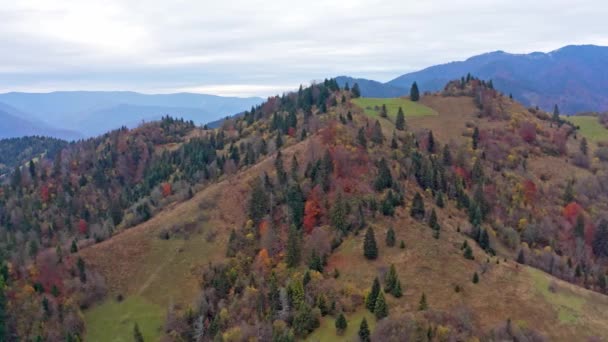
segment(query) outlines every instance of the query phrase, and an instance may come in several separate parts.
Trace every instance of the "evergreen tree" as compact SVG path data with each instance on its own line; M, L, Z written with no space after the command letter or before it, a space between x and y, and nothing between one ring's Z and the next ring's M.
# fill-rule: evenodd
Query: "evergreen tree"
M378 164L378 174L374 184L376 191L381 191L387 188L392 187L393 183L393 179L387 162L383 157Z
M418 309L419 311L423 311L428 309L428 306L425 293L423 292L420 299Z
M583 137L580 144L580 150L583 155L587 156L588 152L588 143L586 138L584 137Z
M273 315L282 310L282 305L280 297L280 292L275 272L273 271L270 278L269 285L268 299L271 311Z
M486 229L483 229L481 232L479 240L479 244L481 248L487 251L491 248L490 247L489 235Z
M348 213L346 201L343 199L341 191L336 198L335 202L330 211L330 219L332 226L343 234L347 233L349 225L347 218Z
M477 284L479 281L479 277L477 273L478 272L475 272L472 278L472 282L475 284Z
M260 222L262 218L266 215L269 210L270 203L269 205L270 200L263 183L260 178L256 178L253 183L252 188L251 195L249 203L249 216L256 224Z
M355 98L359 98L361 95L360 89L358 83L355 83L352 88L351 93L352 91L352 97Z
M438 221L438 220L435 209L433 208L430 215L428 225L429 223L429 227L434 230L439 230L440 228Z
M428 137L427 141L428 141L427 149L429 153L434 153L435 151L435 141L432 130L429 130Z
M397 130L403 131L405 128L405 118L404 113L401 107L399 107L398 112L396 118L395 125Z
M79 257L77 260L77 267L79 275L79 278L82 283L86 283L87 279L85 267L85 263L83 259Z
M440 190L437 194L436 199L436 205L440 208L444 208L445 205L444 200L443 192L441 191Z
M335 322L335 327L338 335L342 335L346 329L348 324L347 323L345 316L344 317L343 313L340 313L338 317Z
M392 290L391 293L395 298L399 298L402 297L403 294L402 291L401 283L398 279L397 282L395 286Z
M585 220L583 215L581 214L580 213L577 217L576 223L574 229L574 231L575 237L580 238L584 238L585 224Z
M350 123L351 122L353 121L353 117L351 111L348 111L347 114L347 119Z
M318 272L322 273L324 268L322 259L321 258L318 254L316 250L317 249L313 249L309 262L309 268L312 270L318 271Z
M423 218L425 214L424 202L421 195L417 192L414 196L411 207L410 212L411 217L415 218L419 220Z
M388 114L387 109L385 104L382 104L381 110L380 112L380 116L383 118L387 118L388 116Z
M443 164L446 166L451 166L452 164L452 159L451 152L449 148L449 145L445 144L444 147L442 157Z
M364 251L364 255L367 259L371 260L376 259L378 255L378 251L375 238L374 232L372 228L368 226L364 239L364 243L363 247Z
M560 112L557 104L554 105L553 116L553 121L558 122L560 122Z
M393 292L399 283L401 281L399 281L397 273L394 264L391 264L389 271L385 276L385 286L384 291L388 293L393 293Z
M420 96L418 86L416 82L413 82L413 83L410 90L410 100L415 102L418 101L419 101Z
M601 220L597 228L597 231L594 237L592 244L592 248L595 255L599 257L608 257L608 221L604 220Z
M517 263L521 264L525 264L525 257L523 249L520 249L517 259L516 258Z
M376 304L376 300L380 292L380 283L378 278L376 277L374 280L372 287L370 292L366 298L365 304L367 309L371 312L373 313Z
M371 342L370 335L370 331L368 325L368 324L365 318L363 318L360 325L358 333L359 338L361 342Z
M475 127L474 130L472 137L472 146L475 151L478 148L479 140L480 133L478 127Z
M276 170L277 178L280 184L285 184L287 181L287 172L286 172L283 164L283 160L281 151L279 149L276 156L274 165Z
M382 145L384 138L381 126L378 120L377 119L372 129L371 137L371 141L375 144L378 145Z
M286 200L291 216L291 222L297 226L295 227L301 227L303 222L305 202L304 196L298 183L293 183L295 184L290 185L287 191Z
M391 149L397 149L398 147L397 139L396 134L397 133L393 132L393 137L392 135L391 143L390 145Z
M287 247L286 262L289 267L297 267L300 262L300 252L301 254L300 245L300 231L294 226L296 225L291 225L288 236Z
M394 230L392 226L390 226L386 234L386 239L385 241L387 246L390 247L394 247L395 245L396 239Z
M574 201L575 199L573 186L574 180L569 180L566 185L563 197L564 202L566 205Z
M474 260L473 252L470 246L467 244L464 249L464 251L463 255L466 259L473 260Z
M360 146L365 147L367 146L367 139L365 135L365 132L363 127L361 127L358 132L357 137L357 141Z
M405 249L405 242L402 240L401 239L400 246L399 245L400 249Z
M70 253L73 253L71 254L78 252L78 247L76 241L76 239L73 239L71 244Z
M381 292L380 292L377 298L374 309L374 314L376 318L378 320L388 316L388 307L383 293Z
M141 332L137 323L135 323L133 332L134 340L136 342L143 342L144 340L143 336Z

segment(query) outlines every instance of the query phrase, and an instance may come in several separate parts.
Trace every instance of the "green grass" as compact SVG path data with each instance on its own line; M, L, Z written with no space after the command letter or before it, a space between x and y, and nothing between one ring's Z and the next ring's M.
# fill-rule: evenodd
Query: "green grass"
M319 342L330 341L352 341L357 340L359 327L364 316L367 320L370 331L373 331L376 324L376 319L370 312L364 309L360 309L360 310L345 316L348 324L346 331L341 336L336 334L335 321L335 317L329 316L324 317L321 321L320 327L307 337L306 341L312 342L321 341Z
M569 117L565 117L565 119L571 122L575 125L580 127L580 133L588 139L595 142L602 141L608 141L608 130L600 124L597 117L589 116L571 116Z
M380 113L380 109L384 103L386 105L389 118L395 119L398 111L398 108L401 107L406 117L416 117L434 115L438 114L431 108L417 102L414 102L404 98L357 98L352 100L353 103L363 109L366 114L371 117L378 117Z
M571 292L567 289L561 288L558 285L554 292L549 290L550 283L549 278L546 274L539 270L532 268L527 268L536 289L544 298L547 302L554 306L558 312L558 318L561 323L575 323L577 322L585 303L584 299Z
M165 310L158 306L147 301L143 298L137 296L133 296L119 302L109 297L105 302L90 309L85 312L86 327L87 329L86 340L93 342L97 341L112 342L132 341L134 325L137 323L143 335L145 341L156 341L160 339L162 326L165 314Z

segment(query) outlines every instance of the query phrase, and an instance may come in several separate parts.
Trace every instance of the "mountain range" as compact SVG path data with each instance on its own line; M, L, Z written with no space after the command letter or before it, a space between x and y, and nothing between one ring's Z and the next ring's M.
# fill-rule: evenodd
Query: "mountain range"
M391 97L408 94L412 83L416 81L421 91L439 91L449 80L459 78L469 73L482 79L491 79L496 88L529 106L538 106L546 110L552 110L554 105L558 105L562 113L571 114L584 111L604 111L608 109L608 47L591 45L570 45L547 53L535 52L528 54L514 54L501 51L497 51L471 57L465 60L433 66L415 72L407 73L385 83L342 76L337 78L339 85L359 83L363 97Z
M0 133L1 138L29 135L46 135L70 140L86 137L92 137L122 126L133 127L144 121L154 121L167 114L193 121L198 124L203 124L244 111L262 102L261 98L256 97L242 98L189 93L163 94L150 95L133 92L68 91L64 92L38 93L13 93L0 94L0 119L3 123Z

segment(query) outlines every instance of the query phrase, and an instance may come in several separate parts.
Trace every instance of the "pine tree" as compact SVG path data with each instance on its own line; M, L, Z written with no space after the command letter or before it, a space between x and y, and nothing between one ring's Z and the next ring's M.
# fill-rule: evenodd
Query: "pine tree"
M73 253L71 254L78 252L78 247L75 239L73 239L71 244L70 253Z
M398 280L396 284L396 285L391 292L391 293L395 298L399 298L402 297L403 293L402 292L401 282Z
M586 138L584 137L583 137L580 144L580 149L581 153L586 156L588 153L588 143Z
M372 228L368 226L368 228L365 235L363 248L364 250L364 255L367 259L371 260L376 259L378 255L378 251L374 232Z
M357 137L357 141L359 145L365 148L367 145L367 139L365 135L365 132L363 127L361 127L358 132Z
M388 230L386 234L386 245L389 247L394 247L395 245L396 239L394 230L391 225Z
M464 249L464 251L463 255L466 259L473 260L474 260L473 252L470 246L467 244Z
M359 338L361 342L371 342L370 335L370 331L368 325L368 324L365 318L363 318L361 322L360 327L358 333Z
M335 322L335 327L338 335L342 335L345 330L346 330L347 326L348 325L345 317L342 312L341 312Z
M377 298L374 309L374 314L376 318L378 320L388 316L388 307L383 293L381 292L380 292Z
M374 183L374 188L375 186L376 191L381 191L387 188L392 187L393 183L393 179L387 162L383 157L378 164L378 174Z
M79 257L77 260L77 266L79 274L79 278L82 283L86 283L87 279L85 267L85 263L83 259Z
M434 153L435 151L435 141L432 130L429 130L428 137L427 141L428 141L427 147L427 151L430 153Z
M399 107L398 112L396 118L395 125L397 130L403 131L405 128L405 118L404 113L401 107Z
M309 268L312 270L318 271L318 272L322 273L324 268L323 263L321 258L318 254L316 250L317 249L313 249L310 260L309 261Z
M300 262L300 231L294 226L296 225L291 225L288 236L287 247L286 264L287 262L288 267L297 267Z
M557 104L554 105L553 116L553 121L558 122L560 122L560 112Z
M378 145L382 145L384 138L381 126L378 120L377 119L372 129L371 137L371 141L375 144Z
M604 220L601 220L597 228L597 231L594 237L592 244L592 248L595 255L599 257L604 257L608 256L608 221Z
M478 272L475 272L472 278L472 282L475 284L477 284L479 281L479 277L477 273Z
M354 83L354 84L351 90L353 98L359 98L361 95L360 89L358 83Z
M420 299L418 309L419 311L423 311L428 309L428 306L425 293L423 292Z
M266 215L269 209L269 204L270 200L263 183L260 178L256 178L252 186L251 196L249 203L249 216L256 224L260 222L262 218Z
M376 277L374 280L372 287L370 292L366 298L365 304L367 309L371 312L373 312L375 307L377 298L380 292L380 283L378 278Z
M583 215L581 214L580 213L577 217L576 223L574 229L574 233L575 237L579 238L583 238L584 237L585 225L585 220Z
M415 102L419 100L420 97L419 92L418 86L416 82L413 82L413 83L410 90L410 100Z
M337 196L334 204L331 208L330 213L330 220L333 227L343 234L347 233L349 226L347 218L348 213L347 212L347 203L343 198L341 193L339 192Z
M489 235L486 229L483 229L481 232L479 240L479 243L480 247L486 251L488 251L490 247Z
M428 224L430 225L428 226L434 230L439 230L440 228L438 221L438 220L435 209L433 208L430 215Z
M451 166L452 164L452 159L451 152L448 145L446 143L444 146L442 158L443 164L446 166Z
M574 180L569 180L566 185L563 197L564 202L566 205L574 201L575 198L574 193L573 184Z
M405 249L405 242L402 240L401 239L400 245L400 249Z
M143 342L144 340L143 336L141 332L137 323L135 323L133 332L134 340L136 342Z
M416 193L413 198L412 205L410 211L410 215L414 218L418 219L419 220L423 218L425 214L424 202L421 195L418 193Z
M479 137L480 133L478 127L475 127L474 130L472 137L472 146L475 151L478 147L479 141Z
M385 104L382 104L381 110L380 112L380 116L383 118L387 118L388 116L388 114L387 109Z
M397 285L399 281L394 263L393 265L392 263L388 273L386 274L385 279L385 286L384 291L388 293L393 291Z
M441 191L440 190L437 194L436 199L436 205L440 208L444 208L445 205L444 200L443 192Z
M525 264L525 257L523 249L520 249L517 259L516 258L517 263L521 264Z

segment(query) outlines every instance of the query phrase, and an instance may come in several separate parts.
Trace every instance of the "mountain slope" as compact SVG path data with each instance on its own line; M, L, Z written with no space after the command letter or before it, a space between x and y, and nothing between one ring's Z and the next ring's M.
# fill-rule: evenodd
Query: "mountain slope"
M224 97L211 95L187 93L165 94L157 94L151 95L132 92L106 92L68 91L66 92L38 93L12 93L0 94L0 101L5 103L39 120L55 126L81 131L90 137L124 126L132 126L143 121L157 120L164 115L171 115L175 117L184 117L198 124L202 124L244 111L260 103L263 99L254 97L248 98Z
M405 74L387 82L387 85L408 89L415 80L423 91L436 91L441 89L448 81L470 73L483 79L492 79L496 88L506 93L512 93L514 97L527 105L537 105L546 110L551 110L554 104L558 104L562 112L571 114L580 111L602 111L608 109L608 47L586 45L582 46L569 46L547 53L514 54L498 51L472 57L464 61L450 63L434 66L415 72Z
M78 139L82 137L79 133L65 129L58 129L37 120L12 107L0 102L0 139L27 136L47 136L69 140Z

